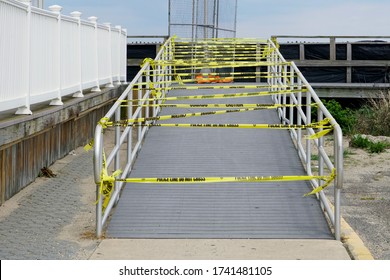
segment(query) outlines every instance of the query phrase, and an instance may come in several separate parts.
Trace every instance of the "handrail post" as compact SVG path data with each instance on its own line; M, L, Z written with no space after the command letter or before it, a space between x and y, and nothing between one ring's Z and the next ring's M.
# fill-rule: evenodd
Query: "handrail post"
M94 145L94 150L93 148L94 155L93 159L94 167L94 178L96 186L96 202L97 200L96 207L96 235L99 239L102 234L102 202L103 198L100 192L100 184L101 179L100 175L102 171L103 165L103 130L102 125L98 124L95 130Z
M334 153L335 157L335 166L337 174L336 175L334 191L334 215L335 219L334 224L335 236L336 240L341 240L341 215L340 211L341 203L341 190L343 186L343 164L344 158L343 149L343 145L342 130L338 124L334 129L334 137L336 143L334 149L335 149Z

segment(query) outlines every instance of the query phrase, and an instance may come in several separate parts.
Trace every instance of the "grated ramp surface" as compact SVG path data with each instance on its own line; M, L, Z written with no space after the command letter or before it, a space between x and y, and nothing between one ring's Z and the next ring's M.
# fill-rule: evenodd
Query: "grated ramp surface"
M184 184L129 184L125 187L108 227L106 236L116 238L268 238L333 239L325 218L315 197L301 197L311 189L309 182L299 181L293 182L244 183ZM129 177L176 177L239 176L295 175L305 175L304 170L287 130L251 129L183 128L152 127L149 131L134 167ZM275 110L261 110L250 112L176 119L161 123L280 123ZM272 103L270 96L262 97L238 98L226 100L191 100L192 104L207 103ZM161 115L217 110L190 108L192 109L164 108ZM205 90L191 91L173 90L169 96L222 93L221 91ZM224 92L237 92L237 90L224 90ZM179 103L189 103L187 100Z

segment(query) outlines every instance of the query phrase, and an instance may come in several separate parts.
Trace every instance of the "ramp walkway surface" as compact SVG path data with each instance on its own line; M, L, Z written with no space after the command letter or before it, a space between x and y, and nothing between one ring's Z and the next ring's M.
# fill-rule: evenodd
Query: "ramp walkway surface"
M308 181L295 181L293 182L256 182L185 184L127 184L109 222L106 234L106 238L184 238L291 239L334 239L316 196L302 197L313 188ZM300 159L287 130L218 128L189 128L152 126L149 130L129 178L136 177L192 177L305 175ZM275 124L280 123L276 110L258 110L254 111L168 120L158 123L233 124L253 123ZM273 103L270 96L224 99L223 103ZM170 91L169 96L183 96L195 94L214 94L221 93L219 89L198 89L194 94L194 90L177 89ZM182 114L211 110L205 109L162 108L160 115ZM165 101L169 103L222 103L219 99L203 100ZM248 89L224 89L223 93L248 92Z

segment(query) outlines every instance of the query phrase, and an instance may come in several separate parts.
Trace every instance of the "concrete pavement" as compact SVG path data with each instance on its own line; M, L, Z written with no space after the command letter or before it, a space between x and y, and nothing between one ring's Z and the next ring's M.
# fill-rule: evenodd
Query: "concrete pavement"
M351 259L342 243L334 240L286 240L278 239L274 240L260 239L108 239L102 241L90 259L95 260L186 260L349 260Z

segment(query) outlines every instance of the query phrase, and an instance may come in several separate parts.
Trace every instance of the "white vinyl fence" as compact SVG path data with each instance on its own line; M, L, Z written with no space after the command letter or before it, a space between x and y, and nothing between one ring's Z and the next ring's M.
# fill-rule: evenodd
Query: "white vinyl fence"
M126 30L118 26L113 27L109 24L97 24L97 17L89 17L88 21L82 20L80 12L73 12L70 17L61 14L61 6L49 6L50 11L44 10L31 6L30 1L0 0L0 112L15 109L17 114L31 114L30 106L42 102L47 102L51 105L62 105L63 96L83 97L83 90L88 89L99 91L101 86L111 87L115 83L126 82L126 51L127 37Z

